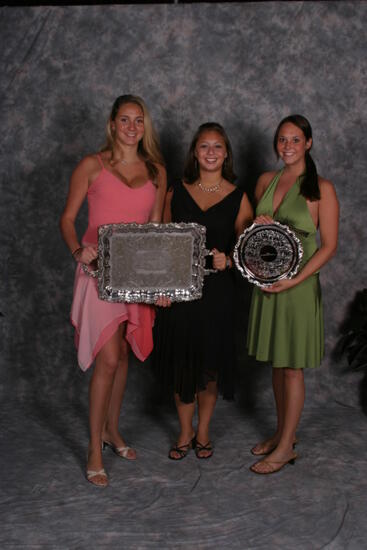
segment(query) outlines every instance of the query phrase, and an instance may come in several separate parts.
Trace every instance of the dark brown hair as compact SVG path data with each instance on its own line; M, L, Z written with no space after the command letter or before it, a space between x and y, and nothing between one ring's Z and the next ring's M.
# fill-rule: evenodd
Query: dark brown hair
M300 193L307 199L311 201L320 200L320 191L318 181L318 176L316 166L310 154L311 147L305 152L305 160L306 168L300 186ZM304 116L297 114L296 114L285 117L279 124L274 135L273 146L276 156L279 157L277 146L279 133L282 125L286 123L291 123L298 127L304 134L306 141L312 138L312 129L308 120Z
M227 155L222 166L222 174L223 178L233 183L236 179L236 175L233 171L233 157L232 148L228 137L223 127L219 123L213 122L208 122L199 126L192 140L186 159L184 169L184 174L183 178L186 183L191 184L195 182L199 177L200 175L198 162L195 156L195 150L197 142L202 133L206 131L214 131L221 135L225 143Z

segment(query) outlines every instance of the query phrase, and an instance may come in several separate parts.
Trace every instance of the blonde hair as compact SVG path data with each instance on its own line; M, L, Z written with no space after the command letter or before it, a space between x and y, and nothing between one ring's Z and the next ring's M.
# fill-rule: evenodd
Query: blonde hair
M154 163L164 165L164 160L160 149L158 136L153 126L152 120L148 108L141 97L127 94L117 97L113 104L107 124L106 131L107 142L101 151L113 151L114 137L111 128L111 122L114 121L121 106L128 103L134 103L142 110L144 117L144 134L138 145L138 151L140 155L144 160L150 177L155 181L158 175L158 170Z

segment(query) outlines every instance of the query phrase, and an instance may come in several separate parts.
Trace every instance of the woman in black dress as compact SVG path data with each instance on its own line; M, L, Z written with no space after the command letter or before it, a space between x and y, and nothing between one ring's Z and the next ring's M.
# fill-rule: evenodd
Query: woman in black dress
M234 346L234 284L231 254L236 238L252 220L252 208L245 193L232 184L235 178L232 166L232 149L228 138L222 126L216 123L206 123L199 127L191 143L184 171L184 180L167 192L164 214L164 222L195 222L205 226L207 230L206 247L211 250L213 257L213 268L218 271L205 277L202 299L196 301L171 304L171 308L158 311L155 332L154 367L167 391L173 391L180 424L180 433L176 443L169 451L169 458L176 460L184 458L190 449L195 448L197 458L209 458L214 453L209 434L209 427L219 391L227 400L233 397ZM198 423L196 432L193 427L193 418L197 401L198 407Z

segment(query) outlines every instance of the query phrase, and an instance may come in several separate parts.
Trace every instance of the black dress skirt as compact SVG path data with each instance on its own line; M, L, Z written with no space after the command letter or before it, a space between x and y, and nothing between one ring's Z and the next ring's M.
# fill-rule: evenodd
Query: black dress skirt
M182 401L188 403L193 402L197 392L205 389L209 381L217 381L219 392L227 399L233 398L234 388L235 355L234 344L234 311L235 289L233 269L226 270L208 275L204 277L203 295L201 299L189 302L173 303L170 308L158 308L154 331L154 346L152 360L152 366L166 392L170 394L177 393ZM207 230L206 247L210 250L214 248L229 255L235 242L234 226L244 192L237 188L218 203L203 212L181 182L174 187L171 205L172 222L195 222L205 226Z

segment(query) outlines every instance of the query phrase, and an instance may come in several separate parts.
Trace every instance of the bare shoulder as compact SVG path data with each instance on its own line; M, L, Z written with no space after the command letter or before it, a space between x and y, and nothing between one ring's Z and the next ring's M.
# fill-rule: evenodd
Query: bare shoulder
M96 169L99 169L100 165L99 160L98 162L97 154L91 154L86 156L78 163L78 164L75 170L76 171L89 174L93 173Z
M276 171L270 171L262 173L258 179L257 183L265 189L269 186L270 183L277 173Z
M166 170L165 166L159 163L154 163L154 166L157 168L159 175L166 176Z
M318 176L318 180L320 191L321 199L324 198L336 197L336 191L334 186L332 182L331 181L326 179L321 176Z
M84 157L78 164L72 173L70 182L71 188L76 190L78 189L83 190L83 193L85 193L90 185L98 175L101 170L101 166L96 154L91 154Z
M255 198L257 202L259 201L268 187L275 176L277 172L275 171L268 171L270 172L265 172L261 174L257 181L255 191Z

